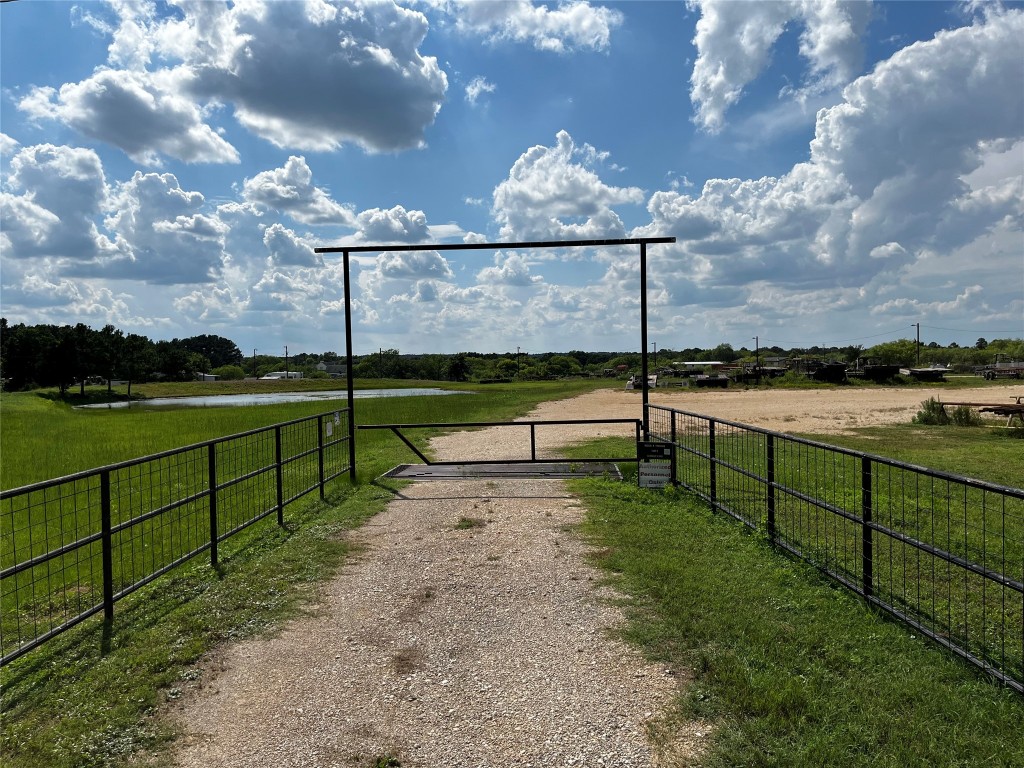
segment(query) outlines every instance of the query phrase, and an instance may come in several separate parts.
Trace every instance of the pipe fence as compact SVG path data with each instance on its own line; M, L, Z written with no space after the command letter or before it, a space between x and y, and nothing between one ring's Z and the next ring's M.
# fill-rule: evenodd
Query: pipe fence
M218 564L218 544L272 514L283 526L285 506L318 489L322 500L327 483L353 470L348 449L350 410L342 409L228 436L43 482L0 492L0 667L101 611L106 621L113 621L114 603L196 555L208 551L212 567Z
M1024 693L1024 489L1005 487L724 420L660 406L648 406L650 438L676 445L675 481L754 530L762 531L774 545L813 565L872 604L974 664L1018 692Z

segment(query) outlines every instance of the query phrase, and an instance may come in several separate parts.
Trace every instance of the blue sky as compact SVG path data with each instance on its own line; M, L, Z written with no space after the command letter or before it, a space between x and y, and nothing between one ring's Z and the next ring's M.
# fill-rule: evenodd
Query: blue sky
M315 246L676 236L677 244L649 251L649 338L660 347L781 345L862 344L912 337L919 322L923 341L969 344L979 337L1024 337L1024 5L1019 3L717 2L327 2L20 2L0 4L0 309L9 322L109 324L159 340L215 332L263 353L344 349L340 258L315 255ZM638 350L640 345L637 249L580 251L381 252L353 259L355 353L395 347L403 352Z

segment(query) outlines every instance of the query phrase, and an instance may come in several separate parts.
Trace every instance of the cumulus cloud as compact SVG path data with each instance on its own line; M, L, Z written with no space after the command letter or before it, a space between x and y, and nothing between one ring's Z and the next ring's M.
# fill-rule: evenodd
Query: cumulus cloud
M392 280L413 280L423 278L437 278L450 279L453 274L446 260L436 251L412 251L410 252L389 252L380 254L376 260L376 268L377 274L384 278Z
M772 2L734 2L730 0L688 0L689 7L701 14L693 41L698 53L690 79L690 97L697 110L695 122L706 130L717 133L723 127L726 112L741 99L744 90L768 65L772 48L789 23L800 21L804 26L799 45L801 54L809 63L808 79L798 93L804 95L843 85L859 73L863 62L863 48L861 39L870 17L871 7L869 2L840 3L829 0L795 0Z
M508 40L529 43L538 49L561 53L581 49L606 50L610 44L612 31L623 23L623 14L611 9L581 1L562 3L553 9L524 0L508 0L504 2L478 2L474 0L439 3L455 17L457 29L465 33L482 36L492 41Z
M291 156L283 167L259 173L251 179L246 179L243 185L242 196L246 201L289 216L300 223L311 225L326 224L355 226L355 216L351 209L332 200L327 192L312 183L312 173L304 157Z
M202 211L205 200L200 192L183 190L174 174L141 173L137 171L129 181L119 184L111 196L111 214L105 221L107 228L118 233L130 248L130 256L114 261L105 267L104 273L113 277L134 279L162 285L211 282L219 273L224 259L224 242L229 228L221 219Z
M118 252L121 246L100 232L95 221L107 204L108 189L101 161L93 150L46 144L22 148L10 161L10 173L0 198L3 220L4 256L16 259L47 257L78 261L88 261Z
M389 2L269 3L238 4L216 18L212 33L196 29L204 48L203 58L191 63L193 93L233 104L238 121L255 133L281 147L323 151L335 149L345 143L355 143L370 151L394 151L421 146L424 128L432 124L447 91L447 78L434 57L422 56L418 50L429 28L424 15ZM196 20L186 16L184 24L196 24Z
M397 205L387 210L375 208L360 212L357 217L358 238L369 243L417 243L426 241L430 235L425 213L418 210L406 210L402 205Z
M515 286L521 287L533 285L542 281L542 277L530 274L529 264L522 254L514 252L506 255L499 252L494 257L495 266L485 268L477 274L477 279L481 284Z
M208 3L182 4L174 16L158 18L149 5L115 4L116 22L100 22L88 13L79 14L98 30L112 35L107 64L82 82L33 88L17 105L34 120L56 119L88 136L116 145L138 162L154 166L165 156L189 162L234 163L240 156L210 122L222 104L232 106L235 118L250 131L280 147L328 152L350 142L370 151L395 151L422 146L424 130L433 122L447 91L447 78L434 57L422 56L418 49L429 27L423 14L388 2L254 2L228 4Z
M1024 33L1024 13L1010 12L906 48L845 88L843 103L820 111L809 160L779 178L709 180L698 196L659 191L647 202L653 224L637 231L676 236L682 241L662 267L685 274L692 285L685 293L763 281L771 285L805 289L863 285L882 273L894 274L930 253L946 253L1001 225L1021 230L1020 182L1024 172L1019 157L992 162L992 158L1018 147L1024 131L1024 91L1006 85L1020 81L1019 41Z
M508 179L500 183L493 193L492 215L501 226L501 236L508 240L532 240L566 238L618 237L624 233L624 226L612 206L626 203L639 204L643 202L643 191L635 187L616 187L605 184L593 169L608 157L589 145L577 146L567 131L559 131L554 147L535 146L520 156L511 169Z
M20 109L36 120L56 119L85 135L117 146L136 162L146 165L159 165L161 156L175 157L186 162L239 163L238 151L205 123L200 107L181 93L182 79L178 74L165 72L154 75L145 72L102 70L81 82L64 84L58 91L50 87L35 88L17 103Z
M264 232L264 243L269 253L268 262L272 265L277 266L290 265L311 267L322 265L322 259L314 250L312 246L296 234L279 223L268 226Z

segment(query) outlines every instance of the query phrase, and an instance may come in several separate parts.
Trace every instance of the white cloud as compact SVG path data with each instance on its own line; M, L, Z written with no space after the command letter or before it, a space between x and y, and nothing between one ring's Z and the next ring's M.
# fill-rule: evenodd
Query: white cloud
M583 0L561 3L554 9L524 0L506 0L502 2L479 2L475 0L462 0L457 2L437 3L456 17L456 26L461 32L483 36L492 41L508 40L531 43L537 49L561 53L580 49L607 50L610 44L612 31L623 23L623 15L617 11L601 6L595 6Z
M16 259L47 257L78 261L88 261L118 252L120 246L110 241L96 226L95 219L106 205L108 190L100 158L92 150L45 144L22 148L10 161L10 174L4 186L10 191L0 192L3 220L4 256Z
M355 216L351 209L332 200L327 192L312 184L312 173L304 157L290 156L283 167L259 173L251 179L246 179L243 185L242 196L246 201L289 216L298 222L310 225L327 224L334 225L355 226Z
M528 262L521 253L514 252L507 254L495 253L494 260L495 266L484 268L477 275L478 282L489 285L501 285L521 287L535 285L543 280L542 276L531 275Z
M16 140L4 133L0 132L0 155L13 155L20 143Z
M624 226L611 206L627 203L642 204L644 194L638 187L611 187L603 183L593 168L608 156L587 145L578 148L567 131L559 131L554 147L535 146L520 156L510 171L509 177L494 189L492 214L501 227L501 237L506 240L531 240L567 238L615 237L624 233Z
M360 212L357 217L358 238L368 243L415 243L424 242L431 236L425 213L418 210L406 210L402 205L397 205L387 210L375 208Z
M102 272L108 276L138 280L161 285L211 282L216 279L223 264L225 239L230 227L217 217L202 212L205 201L201 192L183 190L173 174L142 173L137 171L129 181L119 184L111 196L110 207L113 212L104 222L107 228L118 233L130 248L130 256L105 265Z
M413 251L409 252L388 252L380 254L376 260L377 273L380 277L391 280L406 280L424 278L435 278L450 279L453 275L447 261L436 251Z
M658 191L648 201L653 223L639 232L677 236L681 241L671 258L660 257L659 268L685 275L690 284L683 294L762 281L767 285L806 289L864 285L883 273L896 274L931 252L950 252L1000 225L1021 231L1021 182L1024 170L1019 151L1024 130L1024 89L1010 86L1021 82L1019 41L1024 35L1024 14L1013 11L970 27L940 33L934 40L909 46L845 88L843 103L819 112L810 158L779 178L708 180L698 197Z
M805 95L844 84L859 72L863 61L862 37L872 9L869 2L840 3L829 0L795 0L771 2L734 2L730 0L688 0L689 7L701 13L693 42L698 51L691 77L690 96L697 110L694 122L711 132L721 131L727 110L739 101L745 89L768 65L772 48L789 23L800 20L805 27L800 39L800 52L810 65L809 77L798 95Z
M172 73L152 74L132 71L101 70L82 82L65 84L57 91L49 87L35 88L18 103L19 108L34 119L56 119L85 135L117 146L136 162L146 165L158 165L162 155L178 158L186 162L239 163L238 152L204 122L199 106L180 94L181 78Z
M232 105L236 119L250 131L280 147L328 152L350 142L370 151L395 151L423 146L423 131L432 123L444 99L448 80L434 57L424 57L417 51L428 30L424 15L389 2L252 2L231 4L183 3L175 16L158 18L151 5L116 3L117 24L100 21L92 14L79 12L80 17L99 31L113 35L107 65L80 82L32 88L17 106L34 120L55 119L90 137L118 146L136 162L156 166L164 156L189 162L239 163L239 153L208 122L220 105ZM168 66L153 67L154 60Z
M471 104L475 105L482 94L495 92L496 88L495 84L488 82L483 76L477 76L466 86L465 93L465 100Z
M204 24L202 15L189 12L182 24L191 28L181 34L195 36L200 54L188 61L193 75L191 90L198 97L234 104L236 118L248 129L280 147L324 151L352 142L370 151L394 151L422 146L424 130L433 122L447 91L447 78L434 57L422 56L418 50L427 32L427 19L420 13L391 3L358 1L342 3L240 3Z
M313 246L279 223L275 223L265 229L264 236L264 243L270 254L268 263L275 266L305 266L309 267L322 266L322 258L314 251Z

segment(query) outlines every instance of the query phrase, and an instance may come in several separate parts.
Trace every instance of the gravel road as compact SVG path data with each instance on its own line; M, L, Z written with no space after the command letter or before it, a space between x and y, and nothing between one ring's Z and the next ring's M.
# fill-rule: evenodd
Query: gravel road
M178 767L370 767L381 756L391 756L403 766L662 766L691 764L699 755L709 725L697 722L673 728L670 742L658 726L680 684L671 671L647 663L609 631L624 621L609 590L586 561L587 545L571 533L583 512L560 481L545 480L429 481L407 486L383 512L352 536L363 548L325 589L324 601L314 616L292 622L277 637L240 643L219 651L199 691L186 696L173 715L185 733L172 755ZM924 399L1001 401L1024 392L1019 384L943 393L908 389L652 392L651 402L780 430L833 433L856 427L909 421ZM607 390L539 406L530 419L640 418L640 393ZM432 446L442 458L521 458L522 430L504 428L462 433L437 439ZM632 432L617 426L578 428L563 425L537 431L541 455L573 441ZM648 737L652 731L661 734L655 747Z

